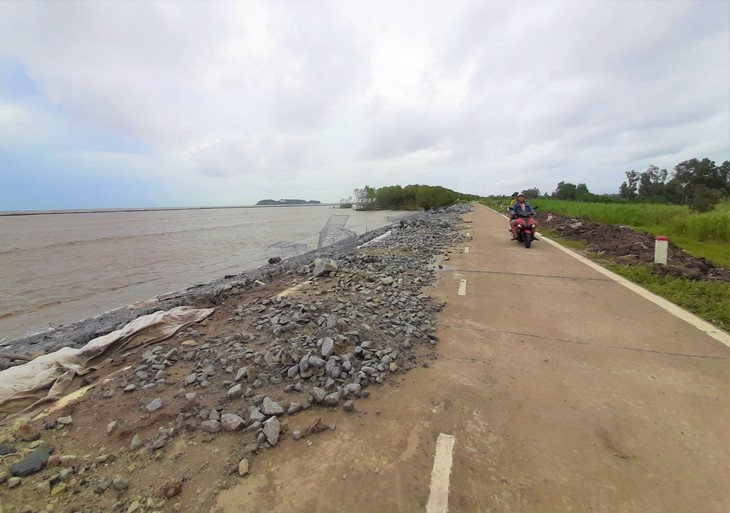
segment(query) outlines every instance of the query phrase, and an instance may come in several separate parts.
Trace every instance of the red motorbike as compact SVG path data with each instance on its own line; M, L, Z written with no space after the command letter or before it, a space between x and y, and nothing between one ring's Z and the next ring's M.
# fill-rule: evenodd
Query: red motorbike
M535 240L536 225L533 217L533 213L514 211L513 215L517 221L517 241L524 244L525 248L530 248L533 240Z

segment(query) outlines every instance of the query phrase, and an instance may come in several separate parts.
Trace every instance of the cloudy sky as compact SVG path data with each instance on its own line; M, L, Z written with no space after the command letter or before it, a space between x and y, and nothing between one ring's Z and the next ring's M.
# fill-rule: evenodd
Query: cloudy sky
M626 170L644 170L650 163L669 168L690 157L730 160L730 6L726 0L684 1L602 0L461 1L455 0L271 1L56 1L2 0L0 23L0 210L252 204L263 198L297 197L336 202L357 187L416 183L441 185L465 192L482 194L505 193L532 186L551 192L559 180L585 182L593 192L616 192Z

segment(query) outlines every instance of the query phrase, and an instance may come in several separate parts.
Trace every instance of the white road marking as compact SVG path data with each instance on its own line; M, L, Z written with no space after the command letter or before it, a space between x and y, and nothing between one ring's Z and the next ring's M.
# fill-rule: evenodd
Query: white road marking
M557 248L614 281L618 283L648 300L675 316L686 322L727 346L730 347L730 335L722 330L667 300L655 294L611 271L599 265L585 257L567 248L543 235L538 232L540 239ZM499 214L506 218L507 216Z
M469 253L469 249L471 249L469 247L465 247L464 251L465 255L467 253Z
M468 237L470 237L471 236L469 232L467 232L466 235Z
M675 316L681 319L727 346L730 347L730 335L722 330L667 300L655 294L611 271L595 263L579 254L540 234L540 239L572 256L586 265L606 276L650 301Z
M458 291L458 295L463 296L466 294L466 279L461 279L460 282Z
M450 476L453 458L453 450L455 439L453 435L440 433L437 439L434 461L431 478L429 499L426 508L426 513L448 513L448 499L450 483Z

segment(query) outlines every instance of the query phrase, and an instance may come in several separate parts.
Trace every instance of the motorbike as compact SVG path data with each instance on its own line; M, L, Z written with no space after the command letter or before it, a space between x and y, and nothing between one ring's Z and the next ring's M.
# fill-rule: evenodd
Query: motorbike
M525 248L530 248L533 240L535 240L536 224L533 217L533 213L526 213L515 211L513 214L518 222L517 227L517 242L524 244Z

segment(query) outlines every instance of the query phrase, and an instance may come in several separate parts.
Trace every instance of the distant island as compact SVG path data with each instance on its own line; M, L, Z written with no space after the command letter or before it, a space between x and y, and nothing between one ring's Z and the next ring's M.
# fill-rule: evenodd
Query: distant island
M283 199L279 200L265 199L257 202L257 206L287 205L318 205L322 203L317 200L308 200L310 201L299 199Z

